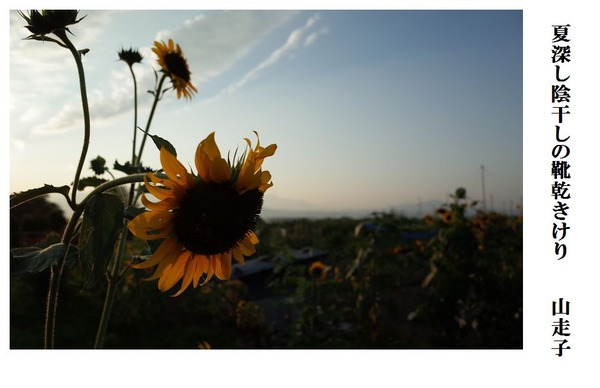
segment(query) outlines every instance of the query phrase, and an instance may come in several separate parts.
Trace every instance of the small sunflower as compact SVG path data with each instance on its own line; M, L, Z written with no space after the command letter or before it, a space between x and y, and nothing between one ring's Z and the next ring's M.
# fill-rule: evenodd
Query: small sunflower
M426 214L424 218L424 221L426 225L432 225L434 224L434 220L432 216L430 214Z
M310 266L308 270L309 275L314 279L325 280L329 271L332 267L326 265L320 261L314 261Z
M131 67L136 63L141 63L143 57L137 49L135 49L131 48L126 50L127 49L122 48L118 53L119 59L127 63L129 67Z
M160 201L155 203L142 196L142 202L150 211L140 214L129 223L129 229L137 237L144 240L165 239L149 259L132 267L141 269L157 266L154 274L146 280L158 279L158 286L161 291L169 290L182 279L181 288L174 296L181 294L191 283L195 289L204 275L203 285L215 275L222 280L230 279L232 258L243 265L244 257L254 254L258 239L253 230L262 207L264 192L272 185L270 172L261 170L262 161L275 153L277 146L273 144L261 148L257 132L257 143L253 150L251 141L247 138L248 149L237 161L231 162L222 158L218 147L214 141L214 131L198 145L195 155L196 174L190 173L164 146L160 151L160 159L166 178L151 174L145 176L145 185L149 192Z
M453 216L451 212L446 212L442 214L441 219L443 223L447 224L451 224L453 221Z
M158 57L158 62L161 67L161 71L169 75L174 89L176 90L178 99L183 95L187 99L192 99L192 93L197 93L197 90L191 82L191 73L189 69L187 61L183 54L179 44L175 45L172 39L169 39L168 43L155 41L152 50Z

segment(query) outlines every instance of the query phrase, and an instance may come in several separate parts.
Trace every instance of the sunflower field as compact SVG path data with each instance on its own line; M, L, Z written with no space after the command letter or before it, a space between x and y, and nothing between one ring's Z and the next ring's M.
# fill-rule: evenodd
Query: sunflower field
M312 220L306 219L259 221L255 231L260 239L256 254L243 265L235 266L231 281L214 279L196 288L190 288L176 298L168 297L151 282L144 281L152 272L129 270L119 284L104 344L104 348L127 349L181 349L185 348L244 349L522 349L522 217L477 210L477 205L467 202L464 190L458 188L448 204L421 218L409 218L391 212L374 214L362 220L347 218ZM57 315L56 348L91 348L104 299L104 284L100 281L95 287L83 287L84 273L80 265L71 263L61 291L62 304ZM10 348L41 348L43 343L44 299L48 284L48 269L39 273L27 273L11 277ZM56 220L58 211L41 213L32 205L41 219L31 223L47 229L62 227ZM130 238L128 248L133 252L139 250L143 242ZM14 229L14 236L32 234Z

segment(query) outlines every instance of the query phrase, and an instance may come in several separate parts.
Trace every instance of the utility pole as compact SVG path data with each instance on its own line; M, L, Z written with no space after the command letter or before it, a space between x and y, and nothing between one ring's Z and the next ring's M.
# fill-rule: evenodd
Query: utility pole
M484 169L484 165L481 165L481 172L482 192L482 205L483 211L486 211L486 199L485 180Z

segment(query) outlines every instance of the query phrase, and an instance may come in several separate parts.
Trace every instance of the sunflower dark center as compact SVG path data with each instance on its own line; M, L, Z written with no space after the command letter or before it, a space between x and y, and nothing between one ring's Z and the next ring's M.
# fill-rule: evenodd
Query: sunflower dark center
M198 184L192 189L188 190L182 199L174 217L174 231L180 243L187 249L197 254L208 255L223 253L228 251L235 247L255 226L263 204L263 193L258 189L250 190L240 195L228 183L220 184L212 182Z
M190 81L190 74L186 60L179 54L175 53L169 53L164 56L164 61L169 72L184 80L186 83Z

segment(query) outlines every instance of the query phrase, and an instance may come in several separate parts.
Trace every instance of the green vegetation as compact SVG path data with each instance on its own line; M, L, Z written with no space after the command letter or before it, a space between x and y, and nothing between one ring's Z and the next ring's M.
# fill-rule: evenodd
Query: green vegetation
M272 263L272 270L259 276L243 277L226 282L214 281L173 298L159 291L153 282L144 282L151 272L130 269L119 286L105 341L105 348L196 348L209 346L213 348L406 348L522 349L522 218L478 210L476 204L468 203L464 190L460 189L451 198L451 203L421 220L390 213L377 213L366 219L287 220L259 222L256 232L261 241L254 259ZM56 348L92 347L105 292L104 283L84 289L84 275L80 264L69 267L62 287L57 319ZM41 348L43 344L44 308L48 277L46 272L16 276L11 279L11 348ZM327 255L300 260L292 254L302 247L313 247L326 251ZM141 252L143 242L130 240L129 255Z

